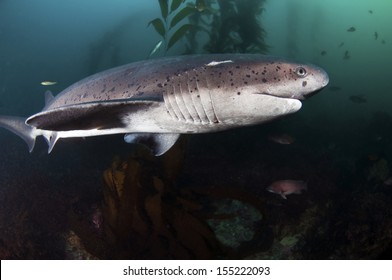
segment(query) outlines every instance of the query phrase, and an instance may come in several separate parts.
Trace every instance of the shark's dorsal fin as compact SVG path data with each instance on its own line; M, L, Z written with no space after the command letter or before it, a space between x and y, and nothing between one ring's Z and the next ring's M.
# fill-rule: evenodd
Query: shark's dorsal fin
M47 90L44 95L45 95L45 107L46 107L51 104L54 98L53 93L49 90Z
M159 156L167 152L176 142L181 134L159 133L133 133L131 134L126 134L124 137L125 142L137 144L141 144L149 148L155 156Z

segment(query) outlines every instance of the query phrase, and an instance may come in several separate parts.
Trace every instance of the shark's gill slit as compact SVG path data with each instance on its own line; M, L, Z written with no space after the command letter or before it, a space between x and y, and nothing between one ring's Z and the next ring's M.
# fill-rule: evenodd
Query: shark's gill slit
M181 84L181 89L184 102L188 112L190 115L193 123L198 123L198 116L193 104L193 103L189 89L188 80L189 82L189 74L187 71L185 77Z
M188 76L186 81L187 82L185 82L188 94L189 100L190 98L190 102L189 106L191 107L194 112L194 122L197 123L202 123L202 120L196 106L194 98L195 94L194 95L192 91L191 93L191 87L189 84L190 81Z
M181 118L176 107L176 104L174 98L174 93L175 89L173 84L170 88L171 91L168 93L167 97L168 103L169 103L172 110L173 115L174 115L176 120L180 121L181 119Z
M207 78L205 79L206 85L206 89L204 94L203 95L202 104L205 109L206 114L210 124L215 123L215 121L216 117L212 106L212 102L211 98L210 89L209 83Z
M186 114L184 114L183 110L184 104L182 103L182 99L180 90L180 82L179 82L177 87L174 87L174 98L176 107L178 110L180 118L180 120L187 122L188 119L187 118Z
M191 96L195 107L199 117L202 124L204 124L208 123L208 120L203 107L202 106L201 102L199 86L197 80L197 79L193 82L195 82L195 87L192 94L192 92L191 91ZM193 88L193 85L188 83L188 87Z
M173 109L173 113L174 112L176 116L179 121L185 121L185 120L178 106L176 95L176 87L174 83L172 86L172 91L169 96L169 99Z
M199 83L196 81L197 96L199 100L201 107L203 111L203 115L205 116L205 123L211 123L211 121L208 115L208 111L207 111L205 106L204 103L204 91L202 90L200 90Z
M165 90L163 93L163 98L166 109L169 114L173 119L177 119L177 116L176 116L172 107L168 96L169 96L168 90Z
M179 101L181 105L181 111L185 117L187 122L191 122L194 123L194 119L188 107L186 97L186 91L183 90L182 85L182 80L179 84Z
M210 101L212 113L213 115L213 123L219 123L219 120L217 116L216 111L214 107L213 100L211 94L211 93L212 92L208 91Z

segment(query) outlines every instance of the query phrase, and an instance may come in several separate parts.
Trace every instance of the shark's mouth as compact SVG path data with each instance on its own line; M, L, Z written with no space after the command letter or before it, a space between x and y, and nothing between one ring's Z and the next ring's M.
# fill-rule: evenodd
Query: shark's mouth
M293 93L294 94L289 94L284 96L278 95L280 94L276 94L265 92L261 92L263 93L257 93L257 94L270 96L273 97L281 98L285 99L300 100L305 100L308 95L308 93L306 96L302 94L300 95Z
M309 93L305 95L302 95L301 101L302 100L304 100L309 98L315 95L319 92L323 90L324 88L325 87L321 88L312 92Z

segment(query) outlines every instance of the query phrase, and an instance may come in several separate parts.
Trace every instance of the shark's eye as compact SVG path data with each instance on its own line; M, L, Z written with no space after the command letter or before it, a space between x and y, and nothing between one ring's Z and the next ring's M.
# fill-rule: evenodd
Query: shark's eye
M296 75L300 77L305 77L307 74L307 72L305 68L301 67L297 67L295 70Z

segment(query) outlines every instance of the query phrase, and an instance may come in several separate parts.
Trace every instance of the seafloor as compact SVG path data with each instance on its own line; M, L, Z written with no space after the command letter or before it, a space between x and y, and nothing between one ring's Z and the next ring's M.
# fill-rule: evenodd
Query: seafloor
M44 141L39 141L33 153L29 154L22 140L9 133L1 132L0 147L2 158L0 166L1 185L0 190L0 259L7 259L289 259L384 259L392 257L392 186L385 182L390 175L389 165L392 160L390 134L383 128L392 126L392 119L385 113L376 113L368 123L352 123L338 127L331 124L326 117L304 122L301 116L293 116L271 124L213 134L185 136L166 155L157 158L152 156L142 147L133 147L122 142L122 136L69 140L58 143L51 155L47 154ZM273 182L282 179L306 180L308 187L305 193L289 195L287 200L264 189ZM282 132L295 136L295 142L289 145L281 145L268 140L268 134Z

